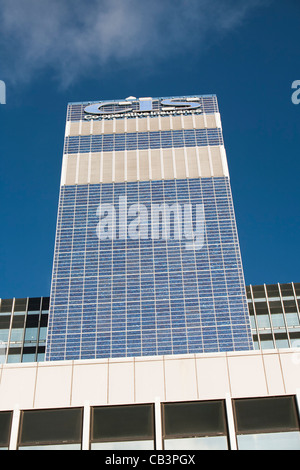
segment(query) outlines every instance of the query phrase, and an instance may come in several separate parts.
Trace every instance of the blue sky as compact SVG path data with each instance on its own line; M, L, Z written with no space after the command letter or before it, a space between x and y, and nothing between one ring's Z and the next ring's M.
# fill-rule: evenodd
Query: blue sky
M218 97L229 167L246 283L300 282L299 265L300 195L299 182L300 106L292 103L292 82L300 79L299 56L300 22L300 4L298 0L161 0L71 0L0 0L0 79L5 81L7 89L7 104L0 106L0 149L1 165L0 180L1 220L0 243L0 298L49 295L50 288L66 108L68 102L105 100L137 96L173 96L216 93Z

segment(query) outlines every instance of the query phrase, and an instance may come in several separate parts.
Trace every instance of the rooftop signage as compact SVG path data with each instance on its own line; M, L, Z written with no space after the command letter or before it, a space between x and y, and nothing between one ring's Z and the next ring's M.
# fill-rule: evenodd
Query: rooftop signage
M202 113L200 106L200 101L198 97L190 98L178 98L164 99L140 98L130 97L125 100L117 102L100 102L86 106L84 110L85 114L84 119L88 120L95 119L106 119L130 117L144 117L148 116L153 117L158 116L188 114L196 113L198 114Z

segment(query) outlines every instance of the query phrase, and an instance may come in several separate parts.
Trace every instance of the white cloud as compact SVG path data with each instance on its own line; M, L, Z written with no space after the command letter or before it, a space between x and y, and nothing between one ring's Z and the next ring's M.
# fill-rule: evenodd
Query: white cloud
M83 74L95 70L113 60L121 64L129 59L146 60L173 55L177 51L189 51L194 46L200 54L209 42L221 37L229 31L240 26L251 11L265 4L269 0L44 0L0 0L0 60L2 72L9 78L17 81L30 79L34 73L50 68L65 87Z

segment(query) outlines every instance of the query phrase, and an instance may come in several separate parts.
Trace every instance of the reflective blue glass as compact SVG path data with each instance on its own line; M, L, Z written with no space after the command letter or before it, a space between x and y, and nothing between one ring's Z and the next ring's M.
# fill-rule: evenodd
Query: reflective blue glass
M252 341L245 293L242 267L229 182L228 178L200 178L202 179L102 184L62 187L61 192L57 229L46 358L52 360L79 358L92 358L206 352L252 349ZM148 234L146 238L120 237L119 217L124 217L124 212L119 212L119 197L127 198L127 211L131 204L142 203L150 215L153 204L180 204L182 209L184 204L203 205L205 222L203 243L199 249L187 249L187 239L183 237L176 239L174 222L172 218L170 237L163 239L162 218L160 213L159 237L152 237L151 216L143 225ZM112 204L116 210L116 232L114 238L99 239L97 229L100 219L97 213L100 204ZM149 136L144 133L138 138L145 143ZM197 219L194 211L192 221L194 230ZM127 226L135 219L127 215Z

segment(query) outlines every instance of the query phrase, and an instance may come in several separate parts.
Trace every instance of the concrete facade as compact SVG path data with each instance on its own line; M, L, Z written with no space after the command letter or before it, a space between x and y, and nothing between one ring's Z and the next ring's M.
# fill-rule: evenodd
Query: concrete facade
M35 363L3 364L0 368L0 410L56 408L63 407L94 406L122 404L148 403L158 401L164 402L223 399L229 396L233 398L256 397L263 397L281 395L296 395L300 385L300 349L258 351L147 357L92 360L64 361Z

